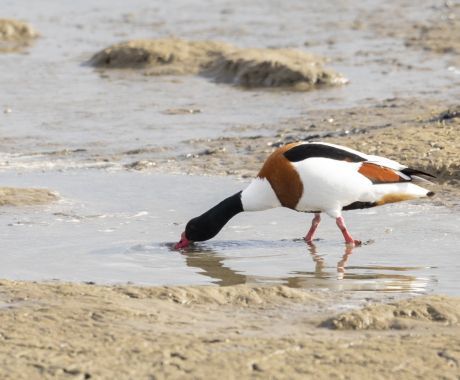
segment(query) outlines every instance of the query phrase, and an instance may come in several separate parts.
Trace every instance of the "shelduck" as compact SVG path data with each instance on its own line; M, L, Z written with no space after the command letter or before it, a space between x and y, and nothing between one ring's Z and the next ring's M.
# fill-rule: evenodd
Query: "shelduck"
M367 208L418 198L434 196L433 192L414 184L414 180L429 182L421 176L434 177L431 174L405 166L388 158L367 154L342 146L320 142L296 142L280 147L268 157L257 176L247 188L227 198L203 214L190 220L187 224L179 242L175 245L176 249L187 247L191 242L203 241L213 238L231 218L243 211L259 211L279 207L285 207L296 211L314 213L312 224L305 237L305 242L312 242L323 212L336 220L336 223L348 245L358 245L362 243L352 237L345 224L342 211Z

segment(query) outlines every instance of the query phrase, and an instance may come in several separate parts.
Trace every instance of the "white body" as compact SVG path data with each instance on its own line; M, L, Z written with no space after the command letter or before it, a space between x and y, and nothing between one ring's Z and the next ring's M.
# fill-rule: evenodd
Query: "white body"
M268 209L272 208L281 207L281 204L267 179L263 178L255 178L245 190L241 193L241 199L244 211L259 211Z
M354 202L377 202L386 195L391 194L403 194L415 198L426 196L428 191L410 182L383 184L374 184L367 178L358 172L362 163L352 163L324 158L310 158L310 159L293 164L299 174L303 184L304 188L303 194L296 207L297 211L322 211L335 218L341 215L342 208Z
M303 186L303 192L295 208L298 211L323 212L335 218L341 216L342 208L355 202L379 202L384 196L399 194L405 199L425 197L429 191L410 182L375 184L369 179L358 172L362 164L361 162L351 162L319 157L311 157L302 161L289 163L296 169ZM244 211L258 211L281 206L279 201L269 181L264 178L255 178L242 193L242 203ZM331 144L323 144L337 147L359 155L365 157L368 161L394 170L404 179L411 179L406 175L398 171L406 167L397 162L383 157L367 155L347 148Z

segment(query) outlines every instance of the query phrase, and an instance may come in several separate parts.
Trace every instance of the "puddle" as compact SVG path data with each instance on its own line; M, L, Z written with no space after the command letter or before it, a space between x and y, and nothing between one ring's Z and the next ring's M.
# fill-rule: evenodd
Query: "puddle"
M244 187L245 183L229 178L157 175L141 173L84 170L70 172L31 173L20 175L0 174L0 181L6 186L48 186L61 194L62 200L55 204L40 207L2 208L0 212L1 239L0 278L34 280L92 281L98 283L132 283L154 285L188 285L207 284L230 285L243 283L266 284L283 284L294 287L340 290L460 294L460 286L457 280L460 264L455 260L460 242L460 215L452 209L432 206L429 202L390 205L371 210L347 212L346 221L355 236L369 243L351 250L345 247L333 220L324 217L314 246L308 246L301 238L310 224L310 216L281 208L262 212L240 214L231 221L216 239L196 244L186 251L171 250L171 244L177 240L187 221L230 194Z

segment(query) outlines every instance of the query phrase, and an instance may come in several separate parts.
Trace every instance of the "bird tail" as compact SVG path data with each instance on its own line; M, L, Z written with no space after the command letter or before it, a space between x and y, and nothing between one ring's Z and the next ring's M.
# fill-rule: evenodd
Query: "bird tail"
M426 197L432 197L435 193L413 183L407 182L403 183L380 184L374 186L374 191L375 201L377 205L381 205L389 203L393 203L408 200Z

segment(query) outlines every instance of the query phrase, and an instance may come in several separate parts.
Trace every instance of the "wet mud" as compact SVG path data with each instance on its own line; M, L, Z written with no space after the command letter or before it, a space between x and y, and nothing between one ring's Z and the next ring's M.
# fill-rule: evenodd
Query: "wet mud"
M285 89L309 90L315 87L337 85L346 83L346 79L332 70L324 68L324 60L311 54L292 49L241 49L224 43L213 41L189 41L178 39L162 39L158 40L143 40L131 41L111 46L94 55L88 63L98 68L141 69L144 75L166 75L201 74L217 82L228 83L248 88L269 87L281 87Z

